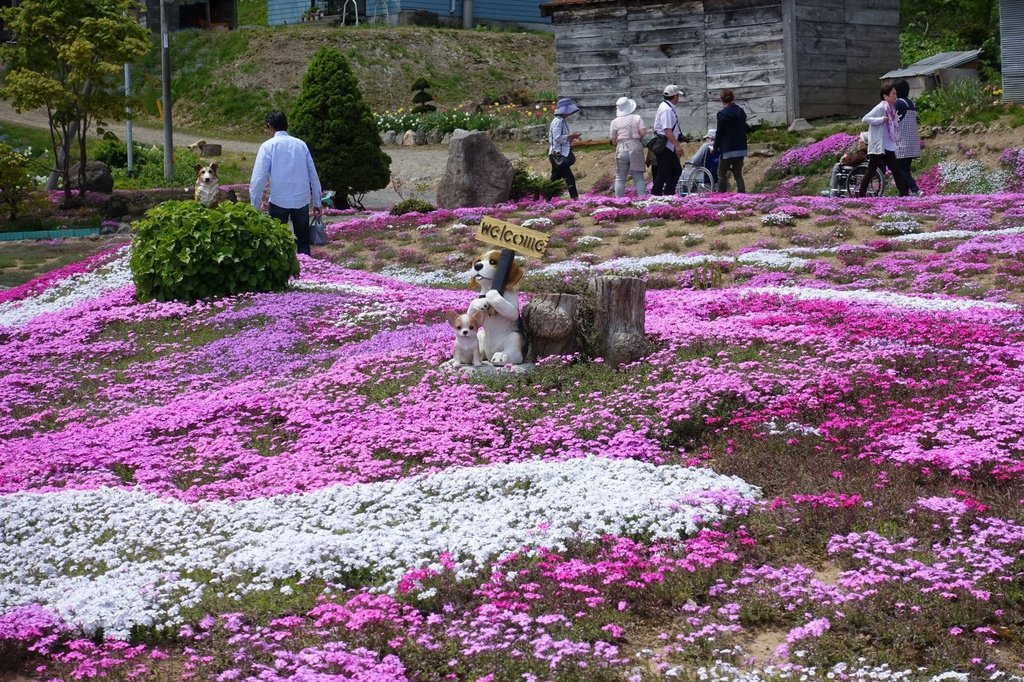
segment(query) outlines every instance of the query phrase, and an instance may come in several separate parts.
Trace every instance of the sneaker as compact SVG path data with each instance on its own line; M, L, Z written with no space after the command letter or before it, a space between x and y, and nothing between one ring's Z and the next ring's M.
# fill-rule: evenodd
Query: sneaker
M913 194L917 197L921 197L925 196L925 193L921 190L919 189Z

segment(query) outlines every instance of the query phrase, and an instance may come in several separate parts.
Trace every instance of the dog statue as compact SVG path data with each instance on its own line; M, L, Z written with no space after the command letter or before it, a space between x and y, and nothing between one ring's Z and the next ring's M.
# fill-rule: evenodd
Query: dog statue
M474 313L460 314L456 312L446 312L446 318L457 334L453 347L453 360L455 364L481 366L481 351L478 336L478 331L483 322L486 315L482 310Z
M470 288L478 288L481 295L470 304L467 314L473 314L479 311L486 313L479 332L479 344L483 359L493 365L519 364L523 362L525 336L519 331L519 316L518 295L513 289L522 279L525 271L514 261L509 270L504 295L491 287L501 254L500 250L490 250L474 261Z
M218 162L211 162L207 167L197 163L193 167L196 174L194 197L196 201L208 208L214 208L224 201L237 201L234 191L230 190L226 192L220 189L217 173Z

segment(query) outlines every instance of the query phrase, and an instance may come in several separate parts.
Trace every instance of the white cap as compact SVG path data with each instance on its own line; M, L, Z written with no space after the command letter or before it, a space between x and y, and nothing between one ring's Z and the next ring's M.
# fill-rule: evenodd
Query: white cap
M665 86L664 93L664 97L672 97L680 94L680 90L677 85L673 84Z

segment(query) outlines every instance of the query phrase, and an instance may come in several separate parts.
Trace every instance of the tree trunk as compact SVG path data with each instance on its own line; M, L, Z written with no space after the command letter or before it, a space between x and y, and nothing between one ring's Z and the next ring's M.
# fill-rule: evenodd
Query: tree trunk
M569 294L535 294L530 297L530 301L523 309L523 321L529 340L529 345L526 362L534 362L538 359L555 355L570 355L576 352L577 316L580 300L580 296Z
M648 347L645 337L645 302L646 284L642 279L602 276L589 279L589 286L595 295L594 328L598 341L597 352L611 367L634 361L646 354Z

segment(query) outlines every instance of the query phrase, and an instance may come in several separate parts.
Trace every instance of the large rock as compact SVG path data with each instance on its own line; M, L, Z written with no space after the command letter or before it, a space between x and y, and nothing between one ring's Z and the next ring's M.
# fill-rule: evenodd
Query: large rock
M445 172L437 191L437 206L444 208L490 206L505 202L509 199L513 173L512 163L501 154L494 143L485 132L472 132L462 136L454 136L449 144L449 156Z
M101 161L86 161L84 187L85 191L111 194L114 186L114 181L109 166ZM72 189L78 189L79 179L79 164L75 163L69 170L69 184Z

